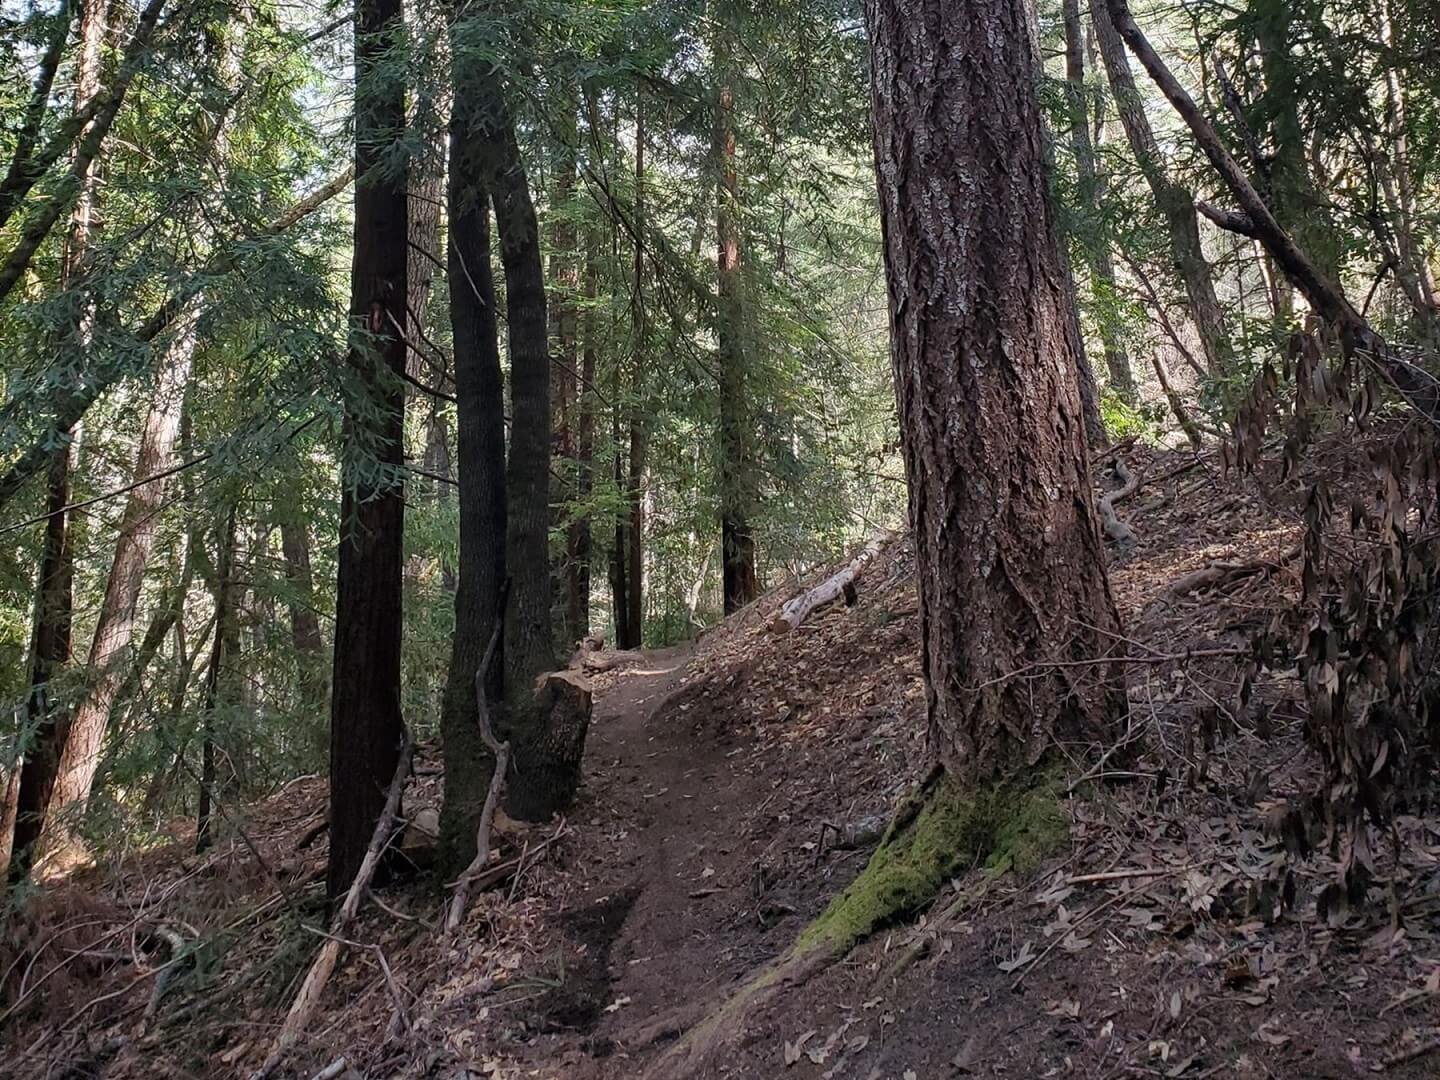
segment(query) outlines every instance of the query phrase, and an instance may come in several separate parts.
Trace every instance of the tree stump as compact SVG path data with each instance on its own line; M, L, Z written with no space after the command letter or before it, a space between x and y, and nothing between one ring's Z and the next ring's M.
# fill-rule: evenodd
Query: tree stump
M508 814L522 821L544 821L571 806L580 782L583 753L592 710L592 689L589 680L577 670L547 672L538 678L530 721L513 725L511 737L516 748L506 800Z

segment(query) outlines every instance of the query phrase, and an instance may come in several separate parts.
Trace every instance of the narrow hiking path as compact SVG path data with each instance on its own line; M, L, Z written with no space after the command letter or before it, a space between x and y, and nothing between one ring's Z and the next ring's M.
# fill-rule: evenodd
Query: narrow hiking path
M610 870L588 886L560 921L580 954L580 968L549 1014L551 1025L583 1035L590 1076L627 1075L627 1051L641 1031L682 1003L706 1000L771 950L761 943L765 927L745 921L757 892L753 846L736 831L770 786L748 765L746 736L721 738L690 723L683 701L683 680L693 649L682 647L634 655L598 693L587 749L587 797L576 817L589 813L615 848Z

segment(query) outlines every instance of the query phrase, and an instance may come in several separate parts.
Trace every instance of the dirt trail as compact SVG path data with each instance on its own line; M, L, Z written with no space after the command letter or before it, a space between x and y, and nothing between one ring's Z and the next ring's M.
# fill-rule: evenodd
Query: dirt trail
M745 768L744 739L719 738L712 732L697 733L673 698L679 688L691 651L681 648L646 653L615 677L615 684L598 696L588 747L588 797L578 813L603 814L615 824L616 859L609 874L594 882L563 920L567 935L590 970L568 977L572 999L577 991L586 999L578 1010L548 1009L552 1030L566 1026L583 1035L590 1076L630 1075L626 1051L639 1033L683 1003L704 1000L773 950L753 913L755 852L750 839L736 830L769 785Z

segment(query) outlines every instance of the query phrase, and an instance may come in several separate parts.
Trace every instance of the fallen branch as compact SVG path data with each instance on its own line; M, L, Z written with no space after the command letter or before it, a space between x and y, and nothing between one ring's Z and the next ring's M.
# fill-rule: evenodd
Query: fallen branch
M1115 504L1129 497L1139 488L1141 481L1139 473L1130 471L1123 461L1116 459L1114 467L1116 475L1122 482L1121 488L1100 498L1097 503L1097 510L1101 517L1105 535L1124 550L1128 550L1133 547L1137 539L1136 535L1131 527L1119 519L1114 508Z
M1280 569L1300 555L1301 550L1298 545L1285 552L1278 560L1258 559L1240 561L1214 560L1203 567L1185 574L1178 578L1168 587L1167 592L1177 598L1206 589L1223 588L1253 576L1270 573Z
M485 876L490 854L490 842L495 812L505 785L511 751L509 740L499 743L492 729L486 693L487 676L497 648L503 625L504 597L502 593L492 634L474 680L477 703L477 720L482 740L495 757L494 768L490 785L477 828L476 853L470 864L452 886L452 894L445 922L445 933L454 933L463 921L470 893L480 878Z
M885 536L876 536L850 564L815 587L788 601L770 624L771 631L778 634L788 633L796 630L812 612L845 596L848 604L854 603L854 585L878 552Z
M357 914L395 828L402 793L409 775L414 741L413 733L406 729L395 774L368 849L320 950L308 971L270 1054L258 1070L251 1075L251 1080L263 1080L271 1074L305 1029L336 966L344 943L344 933Z

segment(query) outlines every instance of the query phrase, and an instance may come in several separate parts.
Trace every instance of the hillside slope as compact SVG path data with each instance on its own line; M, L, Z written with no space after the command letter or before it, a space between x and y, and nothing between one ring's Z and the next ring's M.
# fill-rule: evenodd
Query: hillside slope
M1138 539L1111 569L1131 654L1131 720L1125 751L1105 759L1073 746L1068 841L1038 874L963 872L927 912L868 941L846 959L748 1008L716 1012L861 870L879 827L924 771L924 710L910 544L902 537L885 545L861 581L856 605L824 608L792 634L774 635L767 624L796 587L779 588L689 647L619 658L596 677L597 703L582 797L566 821L527 830L503 821L501 859L520 857L520 873L476 899L463 933L448 941L436 930L437 884L423 875L376 891L306 1043L287 1060L288 1075L310 1077L343 1058L332 1075L625 1078L644 1074L878 1080L959 1076L1343 1077L1377 1070L1400 1077L1434 1076L1440 968L1440 823L1404 817L1376 866L1405 886L1391 906L1378 888L1367 905L1321 918L1315 900L1334 869L1324 856L1293 862L1268 827L1287 798L1303 798L1317 778L1292 677L1263 676L1242 709L1233 648L1244 644L1294 590L1295 492L1271 476L1223 478L1209 461L1130 449L1126 457L1146 483L1119 507ZM263 1059L316 939L325 785L312 777L247 810L215 852L197 859L185 844L124 858L37 898L7 934L4 1030L7 1076L243 1076ZM438 797L438 757L427 747L406 806L417 831ZM668 1057L703 1018L720 1015L719 1038L696 1057Z

